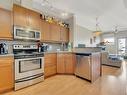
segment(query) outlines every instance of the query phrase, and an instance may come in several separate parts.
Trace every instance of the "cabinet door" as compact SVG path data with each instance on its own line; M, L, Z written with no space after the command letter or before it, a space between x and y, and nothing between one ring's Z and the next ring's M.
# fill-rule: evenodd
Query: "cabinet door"
M39 29L40 31L40 22L41 18L40 20L40 14L31 10L28 10L27 8L28 17L28 21L29 27L33 28L34 29Z
M40 21L41 27L41 41L51 41L51 37L50 28L50 24L47 22L42 20Z
M48 53L50 54L45 54L44 58L45 66L46 67L53 66L57 64L57 60L56 55L55 53Z
M74 74L74 55L70 53L66 53L68 54L64 54L65 62L65 73L68 74Z
M0 8L0 39L12 39L12 29L11 16L11 11L8 11Z
M57 73L59 73L64 74L65 72L65 64L64 59L65 61L64 56L64 54L59 53L58 55L57 53Z
M69 29L65 28L66 27L61 27L61 40L64 42L69 42Z
M49 77L49 76L57 74L56 73L56 66L57 62L56 59L57 61L56 57L56 53L51 53L53 54L45 54L44 59L44 63L45 63L44 67L45 77Z
M49 67L45 67L45 78L56 74L56 66L47 66Z
M9 58L5 57L2 57L4 58L0 57L0 92L4 92L5 91L13 88L14 83L13 74L13 69L14 71L13 66L13 57L7 57Z
M28 26L28 16L27 9L17 5L14 5L13 8L13 13L14 25L26 27Z
M54 41L60 41L61 37L60 39L60 26L55 24L51 24L51 40Z

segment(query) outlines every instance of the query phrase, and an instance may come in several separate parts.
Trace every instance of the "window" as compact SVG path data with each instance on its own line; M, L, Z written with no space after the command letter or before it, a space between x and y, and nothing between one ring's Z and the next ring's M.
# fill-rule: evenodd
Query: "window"
M107 33L102 35L103 39L103 40L105 43L106 44L114 44L115 40L115 36L114 38L115 35L112 33Z
M104 38L104 42L107 43L114 43L114 37L107 37L109 38Z

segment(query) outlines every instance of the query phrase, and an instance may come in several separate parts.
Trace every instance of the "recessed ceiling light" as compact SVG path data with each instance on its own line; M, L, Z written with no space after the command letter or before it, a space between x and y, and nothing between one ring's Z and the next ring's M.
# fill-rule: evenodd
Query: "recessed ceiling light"
M60 14L64 17L68 16L68 13L65 12Z

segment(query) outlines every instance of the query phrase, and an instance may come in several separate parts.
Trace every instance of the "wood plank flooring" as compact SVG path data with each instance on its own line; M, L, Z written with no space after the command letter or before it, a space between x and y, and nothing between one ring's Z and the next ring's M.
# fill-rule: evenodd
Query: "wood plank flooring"
M3 95L127 95L127 62L123 62L122 66L121 68L117 68L105 66L103 66L103 73L102 77L100 77L97 81L92 84L88 82L87 81L76 77L71 75L58 75L51 77L47 79L43 82L40 83L15 92L16 91L12 91L5 94L0 94Z

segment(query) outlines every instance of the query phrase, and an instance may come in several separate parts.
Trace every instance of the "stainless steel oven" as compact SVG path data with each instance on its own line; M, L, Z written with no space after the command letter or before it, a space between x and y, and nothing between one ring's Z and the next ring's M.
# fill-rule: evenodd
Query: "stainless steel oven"
M36 47L32 45L33 46L25 45L14 45L14 51L15 55L14 53L15 63L15 90L17 90L33 84L40 82L44 80L44 55L45 54L41 53L36 52L37 48L38 47ZM29 48L30 47L32 48Z
M44 64L43 59L42 57L38 57L36 58L27 58L19 59L15 59L15 77L16 81L18 79L20 79L24 77L29 77L27 76L32 74L33 75L38 75L36 74L44 72L44 66L43 62Z
M39 40L41 39L41 34L39 30L35 30L21 27L15 26L14 27L14 34L13 32L14 36L14 39L18 39L27 40L36 40L34 41Z

